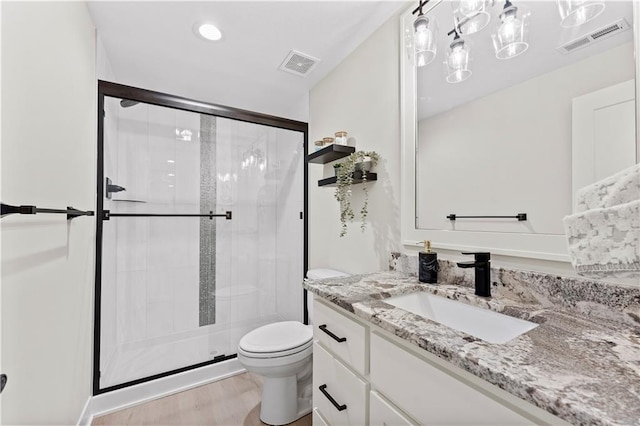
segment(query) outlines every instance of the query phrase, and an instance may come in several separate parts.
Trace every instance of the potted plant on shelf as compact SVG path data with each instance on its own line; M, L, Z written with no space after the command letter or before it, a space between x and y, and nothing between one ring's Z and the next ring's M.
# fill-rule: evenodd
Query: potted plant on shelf
M367 176L372 167L376 166L379 160L379 155L374 151L369 152L361 151L356 151L348 156L340 163L337 169L337 187L334 195L340 204L341 237L345 235L347 231L347 222L352 221L355 217L351 202L352 191L351 187L354 181L354 176L362 180L362 187L364 194L364 200L363 205L360 211L360 215L362 220L361 227L363 231L366 227L366 219L368 215L368 203Z

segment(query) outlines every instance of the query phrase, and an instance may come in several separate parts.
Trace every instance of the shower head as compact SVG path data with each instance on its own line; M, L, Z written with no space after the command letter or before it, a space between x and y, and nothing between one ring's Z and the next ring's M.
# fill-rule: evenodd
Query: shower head
M139 102L127 99L122 99L120 102L121 107L126 108L134 106L138 104Z

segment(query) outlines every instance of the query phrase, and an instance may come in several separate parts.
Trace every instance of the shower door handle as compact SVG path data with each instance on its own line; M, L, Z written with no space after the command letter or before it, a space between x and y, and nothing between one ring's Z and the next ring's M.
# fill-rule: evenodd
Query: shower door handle
M2 393L7 383L8 378L6 374L0 374L0 393Z
M103 210L102 219L105 220L110 220L111 217L207 217L212 220L215 217L223 217L228 220L232 220L232 211L227 211L221 214L216 214L211 211L207 214L173 214L151 213L113 213L109 210Z

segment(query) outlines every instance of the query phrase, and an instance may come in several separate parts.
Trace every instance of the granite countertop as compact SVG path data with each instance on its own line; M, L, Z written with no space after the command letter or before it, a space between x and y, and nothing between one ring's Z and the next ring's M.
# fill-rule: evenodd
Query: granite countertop
M470 285L421 284L414 275L394 271L352 276L346 278L306 281L303 287L324 299L360 317L573 424L606 425L640 425L640 332L639 313L640 289L613 290L606 300L573 300L569 297L561 303L552 291L544 291L544 280L533 279L531 286L503 271L491 271L494 279L491 298L477 297ZM504 344L492 344L388 304L383 300L392 296L417 291L425 291L465 303L482 307L540 324L536 328Z

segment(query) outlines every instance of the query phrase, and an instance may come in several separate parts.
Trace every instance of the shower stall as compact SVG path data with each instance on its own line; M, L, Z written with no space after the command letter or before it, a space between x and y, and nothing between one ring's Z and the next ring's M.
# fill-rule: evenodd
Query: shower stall
M305 296L301 285L306 267L306 164L307 124L304 123L99 81L96 305L94 351L94 395L181 371L234 358L239 339L250 330L269 323L286 320L306 321Z

